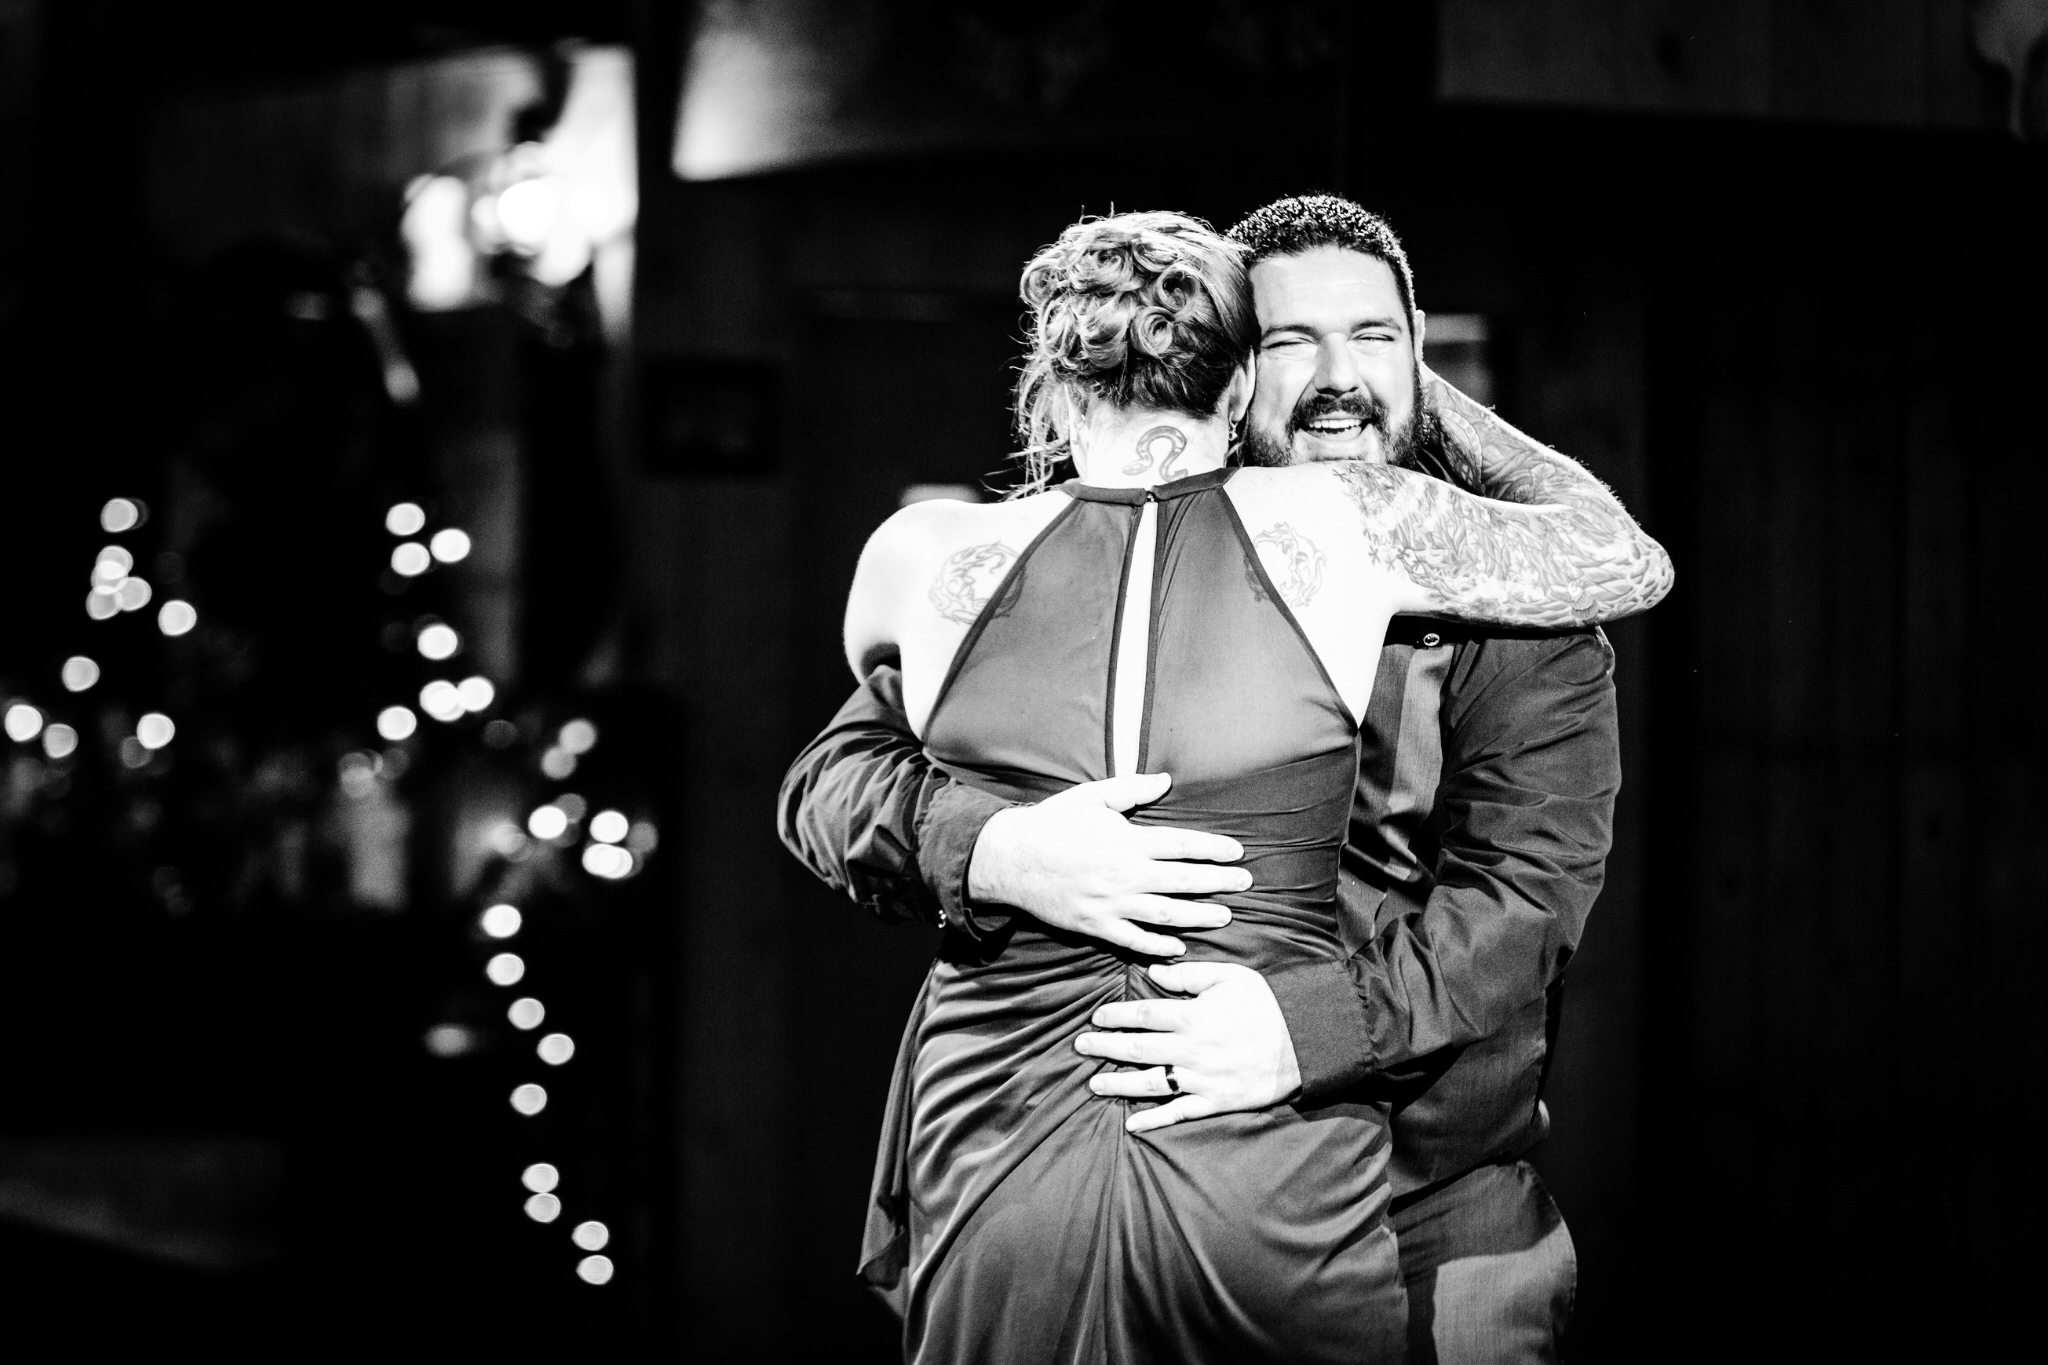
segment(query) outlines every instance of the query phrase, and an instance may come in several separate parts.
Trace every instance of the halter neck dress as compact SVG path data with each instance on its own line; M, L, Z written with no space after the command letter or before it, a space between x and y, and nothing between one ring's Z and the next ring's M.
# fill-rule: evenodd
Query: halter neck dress
M1133 1136L1122 1125L1137 1102L1093 1097L1087 1079L1111 1063L1077 1054L1072 1043L1103 1003L1164 995L1143 969L1153 960L1047 927L1020 913L985 943L943 946L909 1021L891 1089L863 1252L863 1274L904 1314L906 1358L918 1362L1355 1362L1399 1359L1406 1312L1387 1222L1387 1112L1362 1101L1222 1115ZM1024 802L1112 773L1117 670L1146 668L1136 770L1174 775L1168 796L1133 819L1228 834L1243 842L1252 890L1218 898L1234 911L1228 927L1186 934L1186 961L1229 961L1265 973L1343 955L1333 899L1356 771L1357 727L1258 556L1226 493L1227 468L1140 490L1064 484L1071 501L1020 555L960 645L926 727L929 754L955 778ZM1118 658L1124 616L1141 529L1153 536L1145 658Z

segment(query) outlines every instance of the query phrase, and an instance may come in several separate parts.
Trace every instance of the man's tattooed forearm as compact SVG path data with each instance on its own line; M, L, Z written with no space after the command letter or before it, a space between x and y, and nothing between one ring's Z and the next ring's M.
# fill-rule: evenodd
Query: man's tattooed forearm
M1120 471L1127 476L1136 476L1151 471L1155 461L1159 463L1161 476L1169 480L1177 476L1172 466L1184 451L1188 443L1185 434L1175 427L1163 425L1150 428L1138 438L1136 443L1137 455Z
M949 556L941 567L928 592L928 599L933 608L945 619L971 626L994 594L1017 555L1016 551L998 541L963 549Z
M1380 465L1347 463L1332 465L1360 514L1370 554L1381 567L1403 575L1429 595L1431 609L1483 623L1535 627L1565 627L1607 621L1648 609L1668 592L1672 579L1671 563L1660 546L1641 531L1605 490L1568 500L1551 494L1543 501L1561 505L1540 511L1489 503L1436 480Z
M1310 539L1284 522L1269 527L1254 539L1254 547L1269 578L1285 603L1292 609L1302 609L1314 598L1322 586L1326 559Z
M1585 467L1523 434L1492 411L1433 374L1428 379L1429 399L1447 436L1451 457L1471 487L1496 500L1527 504L1546 503L1588 508L1613 504L1613 496Z

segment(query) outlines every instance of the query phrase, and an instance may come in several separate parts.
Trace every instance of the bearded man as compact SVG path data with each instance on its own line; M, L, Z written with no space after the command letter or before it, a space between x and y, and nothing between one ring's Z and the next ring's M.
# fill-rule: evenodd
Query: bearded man
M1558 1359L1577 1284L1569 1230L1525 1155L1549 1129L1541 1094L1561 999L1561 980L1602 882L1620 773L1611 652L1599 630L1523 636L1405 618L1390 627L1361 736L1358 784L1340 878L1348 958L1267 976L1233 964L1161 964L1151 974L1179 998L1106 1004L1075 1047L1143 1070L1103 1071L1090 1084L1100 1096L1160 1101L1130 1116L1133 1131L1359 1090L1393 1102L1392 1220L1408 1294L1409 1358L1419 1362L1520 1362ZM1145 954L1177 957L1183 934L1221 925L1229 912L1197 898L1246 888L1232 839L1129 823L1123 813L1163 795L1171 775L1135 775L1079 785L1035 805L1014 805L949 777L928 761L903 714L897 671L879 667L788 772L778 815L783 840L815 873L885 920L918 918L978 940L1018 913ZM1243 462L1393 461L1512 502L1552 454L1421 367L1424 326L1405 252L1387 222L1342 198L1309 195L1269 204L1230 231L1246 251L1260 330L1257 383L1239 450ZM1487 447L1488 481L1472 457Z

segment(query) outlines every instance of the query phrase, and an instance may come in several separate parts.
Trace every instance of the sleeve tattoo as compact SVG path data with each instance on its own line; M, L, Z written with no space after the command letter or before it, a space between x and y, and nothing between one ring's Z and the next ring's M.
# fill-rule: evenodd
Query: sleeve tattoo
M928 590L928 600L940 616L963 625L972 626L1002 581L1004 575L1017 557L1016 551L999 541L964 548L947 557Z
M1569 489L1546 486L1541 506L1522 507L1472 496L1442 481L1382 465L1346 463L1331 466L1359 512L1371 557L1382 569L1404 576L1424 592L1433 610L1481 623L1521 627L1561 628L1609 621L1648 609L1668 592L1673 576L1669 560L1660 546L1639 529L1614 497L1581 469L1578 486Z

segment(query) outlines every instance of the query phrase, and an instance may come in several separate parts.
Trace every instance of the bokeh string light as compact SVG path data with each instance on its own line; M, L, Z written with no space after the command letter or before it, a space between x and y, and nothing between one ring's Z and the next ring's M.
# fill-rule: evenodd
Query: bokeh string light
M587 841L576 861L599 880L617 880L633 873L652 846L652 826L634 823L624 811L608 807L592 814L589 801L577 793L561 792L530 810L523 829L507 818L487 822L482 835L485 847L510 862L526 858L534 847L574 847L587 825ZM385 512L384 529L400 541L390 552L390 568L403 578L418 578L437 564L452 565L467 559L476 548L467 531L445 526L428 534L430 518L422 503L401 501ZM418 711L448 726L497 704L497 685L477 673L454 683L444 677L424 680L417 697ZM538 762L543 778L565 781L599 741L596 724L575 716L558 727ZM528 1191L524 1211L535 1223L554 1224L564 1213L558 1168L544 1161L527 1167L521 1179ZM611 1282L616 1266L602 1252L611 1239L605 1223L587 1219L576 1224L571 1240L585 1254L577 1264L578 1277L594 1286ZM441 663L460 654L465 644L457 626L423 615L409 629L416 653L427 663ZM499 899L480 911L474 924L483 941L497 944L521 935L528 921L519 906ZM512 988L528 978L530 965L522 954L500 950L489 954L482 971L493 985ZM388 743L401 744L413 739L420 725L413 708L395 703L377 714L376 731ZM442 1024L427 1032L427 1048L437 1056L457 1056L480 1045L466 1025ZM562 1068L577 1054L577 1043L559 1029L536 1038L533 1055L544 1067ZM548 1014L539 998L521 995L506 1008L507 1023L524 1034L538 1031ZM549 1092L537 1082L523 1081L510 1092L509 1104L520 1117L533 1118L549 1107ZM475 731L487 748L503 749L519 742L520 726L501 716Z
M146 608L155 594L151 584L135 572L135 553L119 542L105 544L93 555L84 610L92 621L105 621ZM4 732L18 744L40 739L44 755L53 762L71 757L80 747L80 732L73 725L52 719L44 710L24 700L6 705ZM164 712L150 711L138 718L133 732L117 740L114 750L121 764L132 770L146 767L155 753L169 746L178 732L174 720ZM103 532L117 536L135 530L148 521L148 504L137 498L115 497L103 503L96 521ZM88 654L68 655L58 670L58 679L66 693L80 695L98 686L106 676L102 663ZM174 638L187 634L197 625L197 611L189 602L174 599L163 604L156 619L163 635Z

